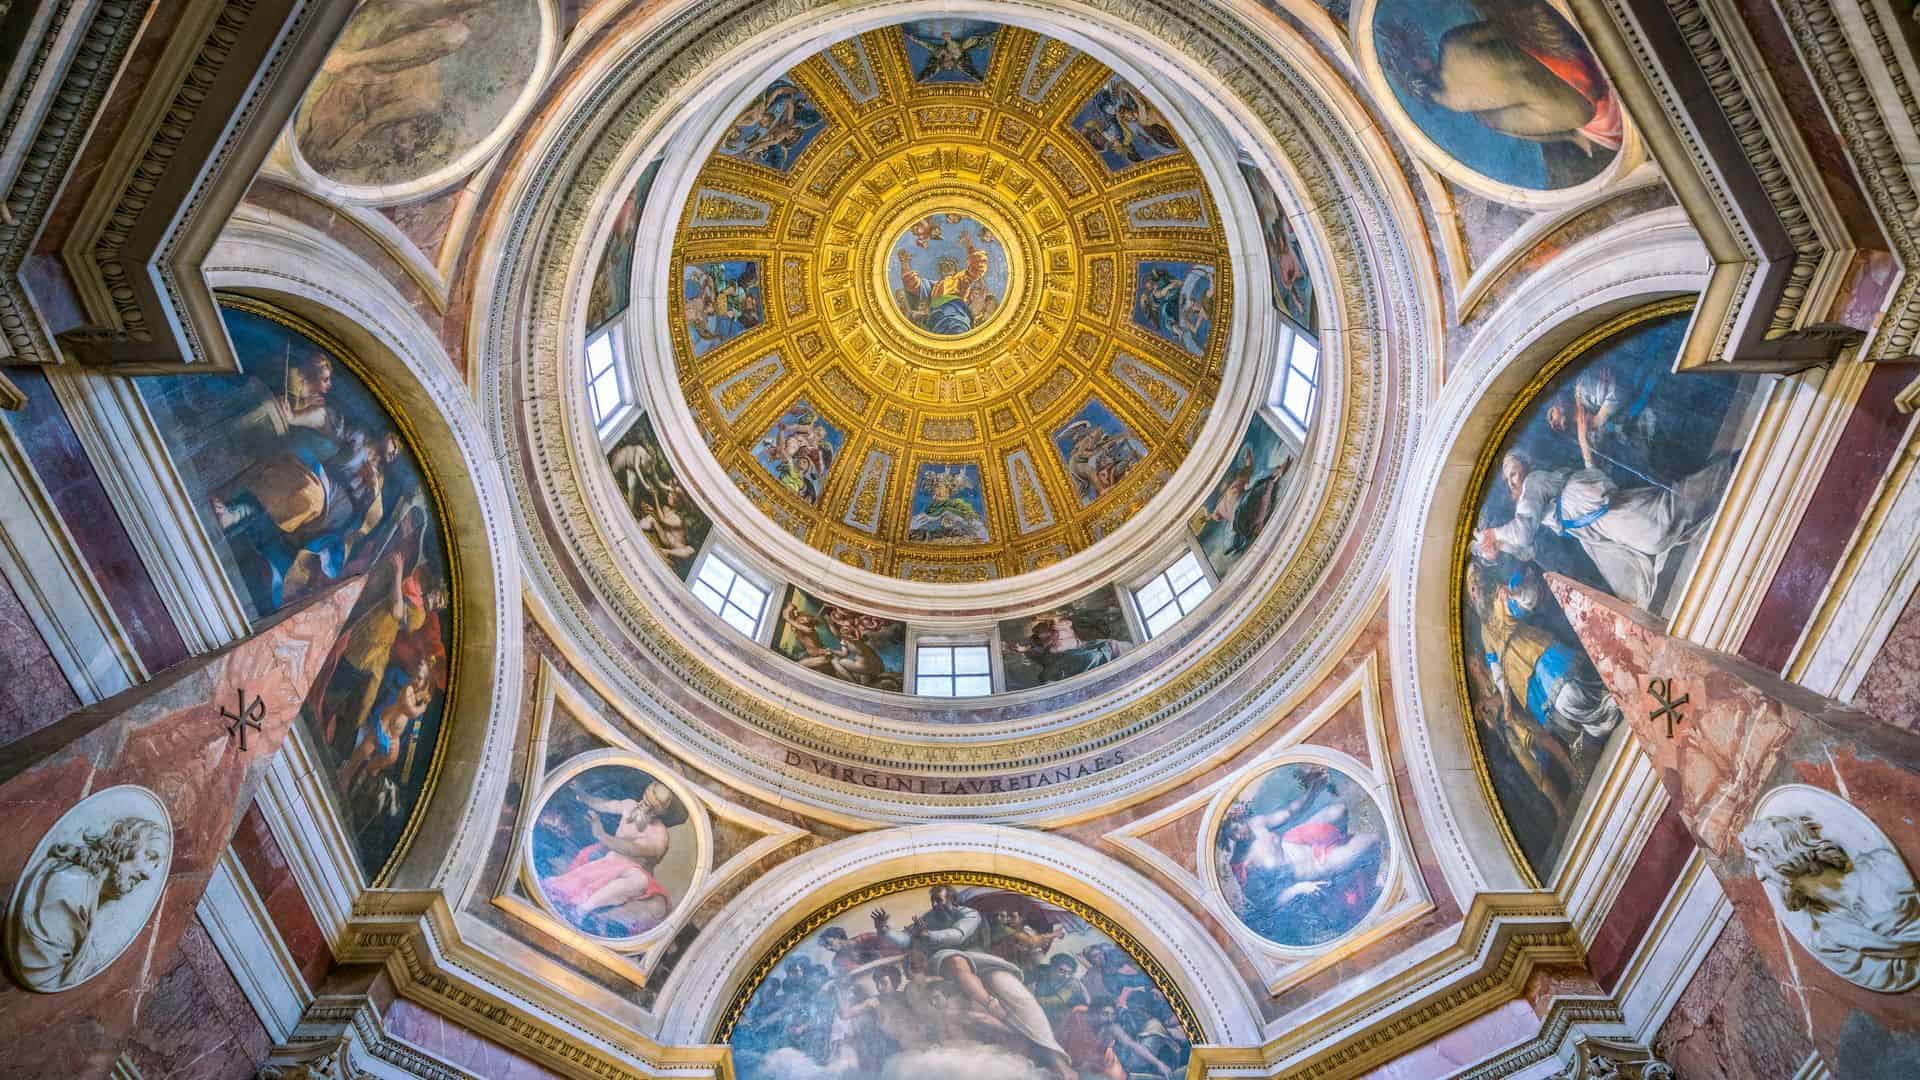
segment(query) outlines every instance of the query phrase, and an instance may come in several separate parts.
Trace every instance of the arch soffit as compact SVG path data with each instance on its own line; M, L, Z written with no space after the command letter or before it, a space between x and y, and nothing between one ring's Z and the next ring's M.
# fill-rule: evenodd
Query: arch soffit
M1386 528L1353 528L1364 514L1383 525L1412 445L1415 400L1438 378L1433 366L1436 286L1429 275L1431 253L1404 239L1419 232L1404 178L1375 169L1375 150L1350 147L1351 127L1302 87L1268 29L1252 30L1233 12L1152 0L1109 0L1104 16L1156 27L1177 41L1151 47L1199 91L1264 127L1250 143L1256 155L1288 152L1267 163L1290 180L1302 227L1320 241L1314 253L1329 286L1329 319L1348 355L1336 414L1319 426L1344 438L1321 437L1306 470L1309 505L1323 510L1337 490L1341 507L1287 538L1308 556L1281 561L1243 591L1260 600L1270 623L1249 656L1270 645L1292 651L1276 665L1294 675L1268 680L1227 712L1269 710L1293 694L1346 624L1365 615L1390 543ZM644 164L637 146L690 98L683 72L709 69L776 36L813 10L811 0L733 6L719 12L682 7L643 24L654 47L628 55L611 49L594 85L578 84L567 93L580 104L515 163L485 251L472 331L483 394L514 488L536 503L560 488L571 500L594 487L594 476L578 476L565 429L576 423L552 389L577 362L576 310L593 242L603 242L617 192L608 174L630 177ZM627 657L593 641L598 629L616 626L628 636L667 638L653 616L672 603L622 570L611 580L600 570L630 538L604 535L605 515L577 506L552 507L553 530L530 516L517 519L540 601L554 612L558 628L583 643L577 662L598 670L605 684L657 717L671 742L716 764L733 781L759 790L757 759L727 742L706 736L646 693L647 680ZM846 782L808 778L796 793L821 809L863 815L895 813L873 792ZM639 604L607 605L573 590L561 532L585 552L590 591L623 592ZM1216 722L1205 739L1189 739L1178 749L1195 760L1221 750L1236 732ZM1104 795L1141 786L1144 775L1135 767L1102 776ZM1077 790L1057 792L1049 803L1018 808L1027 817L1088 800ZM1208 627L1195 633L1199 649L1218 645L1234 627ZM1311 595L1313 622L1278 635ZM704 682L682 659L668 658L670 674ZM1291 602L1276 596L1282 577L1296 595ZM1029 4L1036 17L1059 13L1047 5ZM1362 488L1387 494L1363 506ZM1337 557L1348 564L1345 573L1328 576ZM1156 776L1167 776L1165 757L1154 759ZM908 15L914 6L871 7ZM1005 815L1004 796L994 798L996 817ZM1267 64L1247 65L1246 55L1263 55ZM1131 41L1139 31L1116 26Z
M659 1042L671 1045L705 1043L756 962L813 912L854 890L908 874L939 870L993 872L1051 887L1096 907L1126 929L1164 966L1198 1017L1204 1033L1194 1041L1236 1045L1258 1044L1263 1038L1257 1005L1229 957L1188 911L1141 874L1105 855L1057 835L993 825L926 825L864 833L781 864L736 896L689 948L660 994L667 1005L660 1017Z
M1499 418L1536 374L1578 336L1625 311L1705 287L1709 266L1707 252L1681 210L1668 208L1625 221L1572 246L1528 280L1476 333L1430 414L1430 427L1411 469L1399 519L1389 587L1391 669L1397 722L1410 764L1409 777L1449 887L1455 895L1535 888L1531 875L1506 843L1500 809L1485 792L1458 690L1449 635L1435 632L1457 619L1449 603L1454 539L1471 493L1466 490L1477 457Z
M244 204L212 250L205 270L213 288L267 300L311 320L350 347L371 381L405 412L420 442L421 456L445 492L443 527L461 572L458 594L462 657L437 778L410 827L410 840L380 885L395 888L454 888L481 861L508 778L508 759L520 704L524 664L520 576L504 484L491 459L489 440L471 399L440 343L393 286L337 240L271 211Z

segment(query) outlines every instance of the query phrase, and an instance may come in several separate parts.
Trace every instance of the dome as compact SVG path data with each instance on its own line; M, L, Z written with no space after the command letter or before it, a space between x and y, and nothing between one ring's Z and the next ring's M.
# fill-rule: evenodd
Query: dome
M679 390L720 470L772 524L844 565L919 582L1003 579L1059 562L1110 535L1162 490L1185 458L1219 391L1235 296L1231 260L1214 195L1172 120L1139 88L1083 52L1033 30L963 18L896 23L838 41L761 86L719 131L678 213L670 278L672 346Z

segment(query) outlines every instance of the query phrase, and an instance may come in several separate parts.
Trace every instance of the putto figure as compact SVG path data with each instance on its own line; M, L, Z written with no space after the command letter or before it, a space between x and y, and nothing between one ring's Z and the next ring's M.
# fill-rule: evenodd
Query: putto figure
M146 912L131 911L141 905L126 902L145 882L164 877L171 861L171 836L165 825L145 817L129 814L115 819L102 828L84 830L76 842L55 843L31 870L20 891L9 929L17 974L28 988L42 992L64 991L90 979L118 957L146 922Z

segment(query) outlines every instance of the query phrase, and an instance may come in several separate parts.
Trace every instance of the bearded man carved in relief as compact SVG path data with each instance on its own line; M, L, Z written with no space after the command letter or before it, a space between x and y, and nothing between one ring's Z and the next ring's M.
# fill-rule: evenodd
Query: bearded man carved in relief
M126 933L116 904L151 878L167 873L172 848L167 830L159 823L141 816L123 816L103 829L86 831L77 842L54 844L31 871L19 895L12 929L15 969L25 986L44 993L70 989L95 975L119 956L133 935ZM115 924L115 932L104 932L109 923Z
M1823 825L1809 812L1758 816L1741 831L1741 842L1755 872L1787 914L1783 919L1796 938L1831 970L1847 980L1876 991L1900 992L1920 984L1920 890L1900 855L1889 846L1847 848L1823 834Z

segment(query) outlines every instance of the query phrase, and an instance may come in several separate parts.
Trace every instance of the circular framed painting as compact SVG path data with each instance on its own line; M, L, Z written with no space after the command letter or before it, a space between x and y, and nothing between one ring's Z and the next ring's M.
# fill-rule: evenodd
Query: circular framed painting
M8 962L17 980L30 990L47 994L72 989L100 974L129 948L146 926L166 886L172 865L174 834L168 810L155 793L138 785L119 785L99 790L68 809L42 837L30 856L7 911L6 938Z
M1287 760L1265 767L1241 784L1214 813L1209 833L1216 885L1229 910L1261 940L1284 949L1316 949L1343 937L1365 923L1388 896L1394 865L1393 844L1386 817L1366 784L1332 762L1316 757Z
M557 24L548 0L369 0L353 14L303 98L290 127L289 144L296 163L328 194L363 203L390 203L430 194L468 174L493 152L532 105L557 50Z
M1549 0L1523 0L1500 6L1497 15L1467 0L1359 0L1352 21L1360 67L1369 88L1398 131L1427 163L1455 182L1499 201L1540 208L1579 200L1638 164L1643 151L1619 96L1591 48L1562 7Z
M550 777L525 838L527 885L548 912L582 934L619 946L649 941L671 923L703 876L710 842L707 821L688 789L663 769L636 756L615 752L584 755Z

